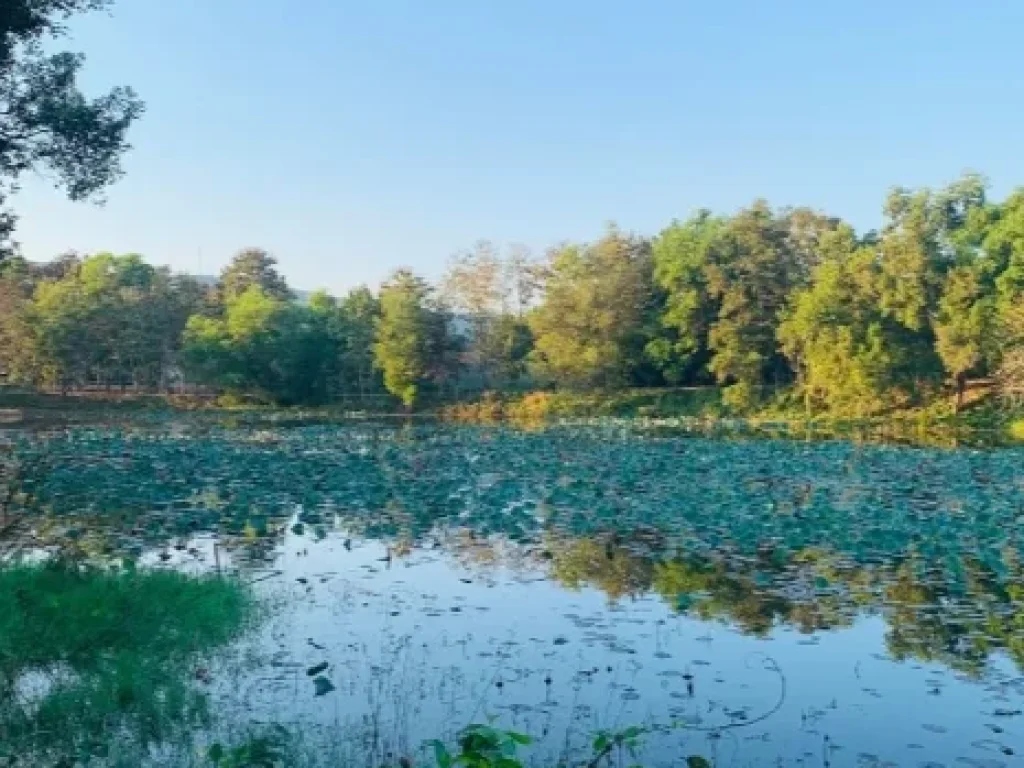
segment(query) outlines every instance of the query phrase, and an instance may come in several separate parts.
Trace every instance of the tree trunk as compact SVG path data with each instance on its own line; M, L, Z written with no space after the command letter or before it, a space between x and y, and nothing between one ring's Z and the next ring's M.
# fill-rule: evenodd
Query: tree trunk
M965 391L965 376L959 373L956 377L956 391L955 412L959 413L963 407Z

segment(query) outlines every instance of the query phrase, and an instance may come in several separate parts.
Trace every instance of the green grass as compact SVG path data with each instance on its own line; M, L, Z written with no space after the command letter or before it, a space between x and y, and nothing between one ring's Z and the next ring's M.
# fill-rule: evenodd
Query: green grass
M100 570L62 562L40 566L13 566L0 570L0 764L16 755L25 761L14 765L57 764L61 760L88 762L92 758L109 756L113 749L141 750L172 737L178 727L191 728L207 722L206 700L195 681L195 665L204 655L235 637L245 626L255 607L249 591L237 582L214 578L196 578L172 572ZM27 700L18 687L33 678L40 695Z

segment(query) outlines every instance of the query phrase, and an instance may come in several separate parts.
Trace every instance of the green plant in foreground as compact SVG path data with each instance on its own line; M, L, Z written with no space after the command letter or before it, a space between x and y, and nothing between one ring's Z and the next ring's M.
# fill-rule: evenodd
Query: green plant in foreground
M196 578L173 572L113 571L59 562L38 566L13 566L0 569L0 757L31 766L36 756L87 763L117 751L140 749L176 738L181 730L204 725L210 720L204 694L196 687L194 664L199 656L230 641L245 623L253 606L250 593L237 582L214 578ZM29 674L42 681L41 697L33 706L16 693L17 683Z
M274 725L269 733L252 736L238 746L226 747L219 743L211 744L206 754L211 764L217 768L273 768L286 760L288 733L281 725Z
M517 757L518 747L532 743L533 739L527 735L513 731L506 731L482 724L472 724L460 731L457 738L458 752L453 755L442 741L436 739L428 743L433 747L437 768L452 768L452 766L467 766L467 768L521 768L523 764Z
M461 730L457 738L458 751L453 754L441 740L431 740L427 745L433 748L436 768L449 768L462 765L468 768L522 768L525 764L519 756L519 748L533 743L533 738L518 732L500 729L484 724L472 724ZM649 733L651 729L641 726L631 726L619 731L601 731L596 734L592 743L593 755L585 764L587 768L596 768L610 762L614 756L624 751L635 759L643 737ZM712 768L712 763L702 756L692 755L686 758L686 768Z

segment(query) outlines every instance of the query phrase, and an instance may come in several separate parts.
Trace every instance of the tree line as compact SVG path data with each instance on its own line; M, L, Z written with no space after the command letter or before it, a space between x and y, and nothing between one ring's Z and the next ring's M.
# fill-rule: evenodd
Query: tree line
M461 392L559 387L588 390L654 386L721 385L728 405L749 407L766 386L792 386L811 409L867 412L920 401L943 390L962 393L969 378L988 377L1012 392L1024 385L1024 189L999 202L987 199L985 179L970 173L939 190L894 189L884 202L882 229L859 235L846 221L806 208L773 208L761 200L729 216L702 210L648 238L610 228L594 242L561 244L537 259L521 247L502 251L485 242L453 258L437 285L400 268L375 292L360 286L339 299L321 291L299 302L267 252L251 248L238 254L213 285L148 264L138 255L66 256L42 265L11 257L0 267L0 362L13 382L69 388L96 385L167 388L184 381L284 404L322 404L346 395L392 395L407 406Z

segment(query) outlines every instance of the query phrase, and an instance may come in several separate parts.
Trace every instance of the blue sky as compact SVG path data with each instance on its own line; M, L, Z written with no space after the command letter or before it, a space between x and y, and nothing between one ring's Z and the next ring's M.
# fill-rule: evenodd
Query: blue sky
M1024 3L1013 0L974 3L910 0L734 2L558 0L295 0L118 0L111 13L79 18L64 46L87 53L86 90L130 83L144 96L149 111L133 132L126 178L109 192L106 207L67 203L42 180L29 179L16 203L22 218L18 236L28 258L43 259L66 250L140 252L154 262L189 271L216 272L238 248L256 244L274 252L293 286L341 291L360 282L377 283L393 268L405 264L433 279L451 254L483 238L542 249L565 239L594 239L612 219L623 228L649 234L700 206L729 212L761 196L776 204L808 204L847 218L862 229L879 225L881 200L890 185L938 185L971 168L988 174L997 198L1024 181Z

